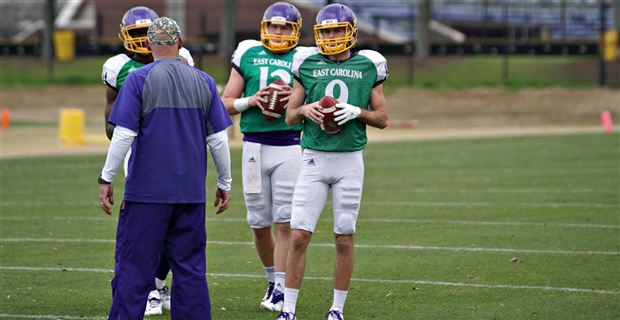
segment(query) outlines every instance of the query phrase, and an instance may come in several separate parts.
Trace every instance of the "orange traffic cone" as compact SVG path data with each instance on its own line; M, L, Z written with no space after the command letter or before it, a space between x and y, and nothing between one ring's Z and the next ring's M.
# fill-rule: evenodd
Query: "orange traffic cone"
M1 127L4 129L9 128L10 120L10 113L9 109L5 107L6 108L2 108L2 114Z

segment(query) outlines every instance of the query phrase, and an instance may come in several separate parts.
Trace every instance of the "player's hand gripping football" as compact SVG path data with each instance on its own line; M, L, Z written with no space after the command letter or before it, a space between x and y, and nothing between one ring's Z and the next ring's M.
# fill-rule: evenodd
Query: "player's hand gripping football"
M223 212L228 208L230 200L230 191L225 191L219 188L218 188L215 194L215 196L214 207L218 207L216 213L217 214L219 214Z
M337 125L342 125L347 122L356 118L361 114L361 110L359 107L346 103L338 103L335 107L341 109L333 113L336 117L334 120L339 124Z
M321 125L323 120L324 114L320 111L321 107L318 101L316 102L305 105L302 106L300 110L301 114L306 118L309 119L319 125Z
M257 106L263 110L264 106L268 103L268 101L267 97L269 93L269 88L267 87L263 87L265 88L262 88L258 91L252 96L250 98L247 104L251 107Z

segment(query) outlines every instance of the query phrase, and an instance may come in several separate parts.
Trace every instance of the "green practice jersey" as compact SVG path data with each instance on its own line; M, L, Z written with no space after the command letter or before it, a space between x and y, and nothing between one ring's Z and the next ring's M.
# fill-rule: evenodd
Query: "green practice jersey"
M362 50L355 53L347 60L337 63L320 54L316 47L311 50L304 50L295 55L292 67L292 72L298 81L304 86L306 94L306 104L318 101L325 96L332 96L340 102L345 102L363 109L369 109L370 94L373 88L386 80L388 76L388 72L386 59L378 52L371 50ZM335 134L329 134L323 131L320 126L309 120L303 121L303 134L301 147L322 151L355 151L364 149L367 142L366 131L366 125L357 118L344 124L339 132Z
M254 40L246 40L239 43L232 57L232 65L244 79L245 85L243 96L248 97L253 95L262 88L267 86L278 78L291 86L293 85L293 78L290 71L293 57L295 53L304 49L298 47L286 53L278 54L272 52L262 46L261 42ZM241 113L240 129L242 133L252 133L282 131L301 131L302 125L288 126L285 122L285 113L281 118L269 121L265 117L259 108L250 108Z
M134 60L125 54L119 54L110 58L104 63L102 73L102 79L103 83L118 91L122 86L126 78L130 72L143 66L145 64ZM183 59L189 66L194 66L194 61L189 51L182 47L179 51L179 57Z

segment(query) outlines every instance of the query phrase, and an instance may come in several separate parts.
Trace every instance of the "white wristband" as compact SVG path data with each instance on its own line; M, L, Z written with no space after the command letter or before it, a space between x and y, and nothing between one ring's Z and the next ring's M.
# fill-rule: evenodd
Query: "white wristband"
M234 100L233 105L234 109L241 113L250 108L249 103L250 97L244 97L246 98L241 98Z

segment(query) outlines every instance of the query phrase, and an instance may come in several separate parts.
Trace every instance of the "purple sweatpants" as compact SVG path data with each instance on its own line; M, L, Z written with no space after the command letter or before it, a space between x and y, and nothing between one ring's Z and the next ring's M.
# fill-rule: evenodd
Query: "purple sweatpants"
M109 315L110 320L126 320L143 319L148 294L152 287L162 249L166 247L174 278L172 285L171 318L187 320L211 319L210 300L206 277L206 253L205 204L156 204L125 202L124 209L120 210L117 231L115 258L115 276L112 281L112 305Z

